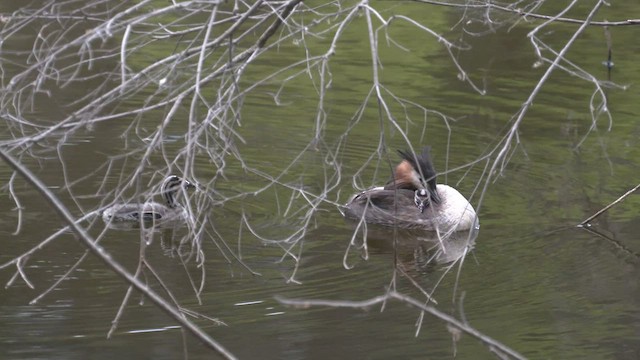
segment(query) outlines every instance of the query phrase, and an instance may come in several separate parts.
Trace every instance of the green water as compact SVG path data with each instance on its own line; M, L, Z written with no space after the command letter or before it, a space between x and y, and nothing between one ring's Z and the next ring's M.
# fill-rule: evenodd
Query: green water
M475 38L454 26L462 14L456 10L419 4L399 3L380 8L384 16L398 14L413 15L450 40L464 40L472 49L453 53L472 81L487 92L482 96L458 78L458 71L438 40L398 20L388 35L410 52L380 40L381 80L386 101L398 127L391 124L374 97L367 96L372 88L371 55L364 16L356 17L347 28L330 61L331 80L322 104L326 118L317 125L319 73L315 69L280 86L299 67L267 81L243 97L234 144L244 164L227 151L214 159L202 152L194 157L193 173L210 197L196 194L192 200L206 232L200 236L203 264L193 257L183 264L177 254L192 251L191 245L179 243L186 229L159 231L146 249L147 260L183 306L224 322L226 326L200 319L193 320L240 358L300 359L349 358L436 358L489 359L495 356L468 334L455 342L445 324L426 316L416 337L417 310L395 301L365 310L321 307L298 309L280 305L273 297L360 301L384 294L388 287L426 302L414 283L433 293L439 310L466 321L475 328L529 358L596 359L634 359L640 355L640 262L637 241L639 198L634 194L594 222L595 233L574 226L638 183L638 102L635 28L611 28L614 48L612 80L630 88L606 90L613 122L602 116L591 131L590 101L593 85L559 70L553 73L524 119L518 133L519 144L502 173L496 174L479 204L487 161L456 170L482 158L497 142L546 69L534 66L536 60L526 36L538 21ZM35 290L19 280L0 292L0 349L9 359L46 359L181 358L186 351L191 359L210 358L212 353L174 327L174 322L135 293L111 339L105 338L128 286L90 255L67 280L34 306L28 304L73 265L85 249L68 233L29 259L25 270ZM413 147L431 144L439 181L457 187L479 210L481 229L471 253L447 273L442 265L425 266L415 237L372 229L366 250L361 247L361 236L350 246L355 226L343 219L336 208L358 189L385 182L397 157L395 149L408 147L403 132ZM52 188L63 184L63 170L71 180L87 175L113 156L146 146L139 138L150 135L168 110L163 108L141 117L138 128L126 132L133 117L108 121L75 133L61 152L62 158L23 159ZM4 194L0 236L3 241L2 264L45 239L63 224L34 191L20 181L16 185L25 209L21 233L13 236L18 220L14 203ZM307 51L312 55L323 54L333 38L309 39L307 50L293 39L251 64L239 85L242 89L297 60ZM589 28L568 53L570 60L599 78L606 79L606 48L602 27ZM144 186L158 184L151 179L183 145L182 135L189 115L187 102L166 130L165 153L153 151L144 173ZM132 272L136 268L140 250L141 232L109 230L100 243ZM76 216L99 207L102 170L72 189L80 204L73 204L67 191L58 192ZM33 114L39 119L68 117L68 109L46 105L65 102L93 89L58 89L50 100L38 102ZM578 27L559 23L540 36L558 51ZM117 186L120 173L129 174L138 163L140 152L125 161L119 160L106 178L104 190ZM598 19L626 19L635 9L631 3L604 8ZM174 48L164 44L131 61L136 68ZM137 108L151 93L143 93L113 107L120 111ZM15 266L0 271L0 278L5 284L14 274ZM89 229L95 237L105 228L98 220ZM296 236L302 226L307 231L294 242L275 242ZM203 198L220 200L211 207L199 207ZM147 273L151 287L164 295L162 287ZM558 12L561 5L552 3L541 11ZM0 172L6 183L11 173L5 165ZM578 9L570 16L582 18L588 9ZM216 84L202 92L212 99ZM395 269L403 269L411 281Z

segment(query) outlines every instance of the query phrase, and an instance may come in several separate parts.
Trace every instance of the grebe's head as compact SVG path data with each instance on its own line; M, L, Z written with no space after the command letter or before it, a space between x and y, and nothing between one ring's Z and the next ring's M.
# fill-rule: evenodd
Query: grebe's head
M196 187L196 186L187 180L179 177L175 175L169 175L164 181L162 187L163 192L172 191L178 191L181 186L185 189L192 189Z
M424 190L428 191L428 196L431 202L437 204L441 201L436 189L437 188L436 177L436 172L433 166L430 155L430 147L425 145L420 156L409 151L405 151L399 150L399 154L403 160L396 168L396 173L395 178L396 182L401 183L411 184L412 188L416 190Z

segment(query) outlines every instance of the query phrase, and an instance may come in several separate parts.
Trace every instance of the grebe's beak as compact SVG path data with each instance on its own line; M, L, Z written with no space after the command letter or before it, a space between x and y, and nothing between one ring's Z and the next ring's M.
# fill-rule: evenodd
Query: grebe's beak
M195 185L197 184L192 183L185 179L182 179L182 186L185 190L189 190L194 189L195 191L199 191L198 186Z

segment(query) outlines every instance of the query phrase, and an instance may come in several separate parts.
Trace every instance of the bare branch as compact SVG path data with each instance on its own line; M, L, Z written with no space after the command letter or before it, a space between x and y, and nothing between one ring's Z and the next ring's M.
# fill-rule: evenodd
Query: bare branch
M365 310L377 305L381 305L391 299L399 300L429 314L445 323L458 329L476 338L493 350L496 350L516 359L525 359L525 357L503 344L483 334L474 328L446 314L431 306L426 305L408 296L392 291L391 291L384 295L361 301L349 301L315 300L287 299L276 295L276 300L285 305L293 306L297 308L308 308L314 306L324 306L342 308L353 308Z

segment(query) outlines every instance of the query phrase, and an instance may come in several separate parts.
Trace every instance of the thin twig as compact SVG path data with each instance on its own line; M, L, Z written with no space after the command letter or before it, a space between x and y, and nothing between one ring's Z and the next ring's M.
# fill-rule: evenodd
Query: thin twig
M640 188L640 184L638 184L638 185L631 189L614 201L597 212L580 223L578 226L583 226L587 224L597 217L599 216L613 206L617 204L633 193Z

